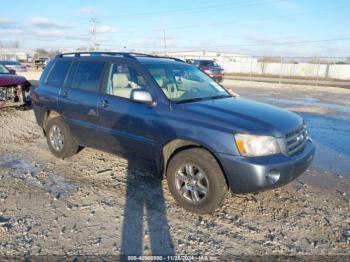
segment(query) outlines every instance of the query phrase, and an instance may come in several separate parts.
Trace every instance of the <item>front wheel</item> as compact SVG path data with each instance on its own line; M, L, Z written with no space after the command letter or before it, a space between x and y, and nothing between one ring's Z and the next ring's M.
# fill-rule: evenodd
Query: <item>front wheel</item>
M69 129L61 117L55 117L48 120L46 127L46 135L48 146L50 150L56 157L64 159L71 156L75 154L81 149L75 140L71 135Z
M204 214L212 212L222 204L228 189L223 173L216 159L207 151L201 148L194 148L178 152L170 161L167 171L167 180L170 192L179 205L192 212L200 214Z

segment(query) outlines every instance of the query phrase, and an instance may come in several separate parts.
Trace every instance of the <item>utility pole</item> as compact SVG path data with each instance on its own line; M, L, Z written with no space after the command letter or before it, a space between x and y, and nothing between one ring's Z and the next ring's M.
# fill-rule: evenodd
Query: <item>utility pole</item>
M92 41L93 50L96 51L97 51L97 35L96 24L100 22L95 18L91 17L93 18L90 18L91 27Z
M164 28L163 31L163 35L164 49L165 54L167 57L167 47L166 36L166 32Z

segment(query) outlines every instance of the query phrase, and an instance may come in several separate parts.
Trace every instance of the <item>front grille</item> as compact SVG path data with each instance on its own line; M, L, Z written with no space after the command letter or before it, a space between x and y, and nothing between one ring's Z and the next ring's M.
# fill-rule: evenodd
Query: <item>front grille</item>
M309 137L308 131L305 125L303 125L303 126L287 134L285 139L286 145L286 152L288 156L294 155L300 152L304 149Z

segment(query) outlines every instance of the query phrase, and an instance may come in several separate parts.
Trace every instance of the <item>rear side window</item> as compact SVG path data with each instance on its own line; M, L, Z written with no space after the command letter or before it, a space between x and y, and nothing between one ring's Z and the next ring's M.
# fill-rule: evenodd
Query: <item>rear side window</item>
M71 64L71 62L69 61L56 61L51 71L47 81L48 85L60 86L63 85L64 81L68 71Z
M99 90L100 83L102 76L104 66L105 62L95 61L82 61L78 63L75 74L71 83L71 87L87 91L94 92L98 92Z

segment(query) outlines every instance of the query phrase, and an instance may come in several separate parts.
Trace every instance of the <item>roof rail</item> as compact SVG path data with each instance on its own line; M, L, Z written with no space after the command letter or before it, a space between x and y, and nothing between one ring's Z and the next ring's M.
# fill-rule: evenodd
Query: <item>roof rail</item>
M56 55L56 58L71 57L75 57L94 56L122 56L126 58L136 59L137 56L147 57L154 58L158 58L171 59L180 62L184 63L186 62L182 60L177 58L164 56L160 56L147 54L142 53L124 52L97 52L91 51L93 52L78 52L64 53Z
M129 54L137 56L141 56L155 58L159 58L170 59L180 62L186 63L186 62L180 59L174 57L162 56L154 55L139 53L129 53Z
M97 52L91 51L93 52L78 52L64 53L56 55L56 58L71 57L77 57L94 56L121 56L134 59L136 58L128 53L124 52Z

